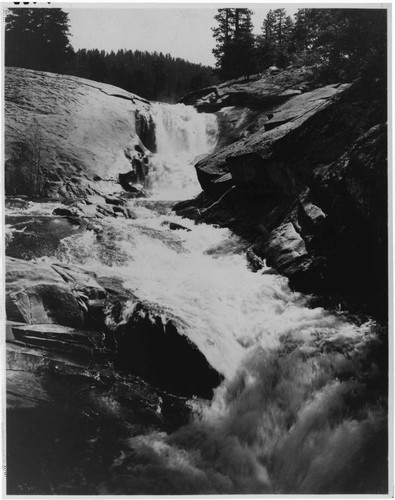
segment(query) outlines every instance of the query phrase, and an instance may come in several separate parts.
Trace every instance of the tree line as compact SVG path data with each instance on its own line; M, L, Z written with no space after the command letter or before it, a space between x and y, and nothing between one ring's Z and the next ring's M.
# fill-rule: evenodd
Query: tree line
M109 52L83 49L74 52L69 40L69 16L59 8L10 8L6 16L5 43L5 65L37 70L69 74L115 85L150 100L159 100L167 102L175 102L181 97L189 92L215 83L217 79L210 67L192 63L179 58L174 58L169 54L144 52L136 50L121 50Z
M370 9L306 8L298 9L293 20L283 8L269 10L261 27L261 32L257 37L253 33L253 26L251 20L253 13L250 9L220 8L215 18L217 25L212 29L216 44L213 53L216 59L216 72L222 80L244 76L248 78L251 74L263 71L271 66L284 67L290 64L315 65L323 78L329 80L349 80L366 73L385 77L387 57L387 9Z
M217 80L213 73L211 68L191 63L180 58L174 58L169 54L147 52L127 50L112 51L108 54L104 51L83 49L76 51L74 59L74 66L71 71L73 75L115 85L150 100L158 100L164 102L175 102L184 95L194 90L211 85Z
M110 52L83 49L75 52L69 43L69 16L59 8L10 8L6 16L5 39L5 65L69 74L112 84L151 100L174 102L190 91L215 84L218 79L223 80L249 76L263 71L271 66L285 67L289 64L315 66L319 75L323 80L334 81L350 80L362 74L374 74L385 79L387 60L387 9L374 9L302 8L291 18L283 8L269 10L257 36L253 34L252 10L244 8L219 8L215 19L215 25L212 29L216 45L213 51L216 61L214 73L210 67L192 63L168 54L125 50Z

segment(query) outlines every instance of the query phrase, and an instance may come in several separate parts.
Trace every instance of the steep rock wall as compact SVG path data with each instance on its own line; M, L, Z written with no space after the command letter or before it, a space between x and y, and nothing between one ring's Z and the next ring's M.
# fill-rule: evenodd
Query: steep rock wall
M196 169L204 194L192 203L183 203L175 207L178 214L227 226L253 242L253 252L290 279L293 285L305 291L357 296L363 301L373 301L385 316L387 303L387 143L385 90L379 81L370 85L360 80L354 84L332 85L296 96L274 110L270 117L256 133L218 150L197 163Z
M152 134L149 115L150 105L148 101L113 86L71 76L28 70L20 68L5 68L5 161L7 194L14 194L15 187L27 183L26 191L34 183L41 184L34 190L42 196L53 197L73 197L107 190L108 181L117 179L117 175L131 171L131 155L136 145L143 149L153 147Z

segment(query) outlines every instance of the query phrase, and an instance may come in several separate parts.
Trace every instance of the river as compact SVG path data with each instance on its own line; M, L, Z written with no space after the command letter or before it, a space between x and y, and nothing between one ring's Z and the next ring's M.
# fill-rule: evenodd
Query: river
M215 389L212 401L196 400L194 413L189 423L172 433L149 431L130 438L113 470L114 479L102 487L102 493L168 494L257 493L381 493L386 489L386 405L376 394L380 368L372 360L372 350L379 344L377 323L370 319L359 320L343 311L331 311L312 306L312 298L290 289L287 279L267 266L254 273L249 270L245 254L249 244L227 229L183 219L170 210L174 202L191 197L201 192L193 165L197 156L210 152L215 146L218 134L214 115L199 114L192 108L181 105L155 105L152 109L156 128L157 153L152 157L147 185L149 199L128 200L133 219L103 219L101 238L92 230L63 238L56 259L62 262L80 265L99 274L119 278L135 296L152 304L162 315L175 321L178 331L189 338L225 380ZM136 306L132 299L124 313L126 322ZM180 224L184 229L170 230L171 223Z

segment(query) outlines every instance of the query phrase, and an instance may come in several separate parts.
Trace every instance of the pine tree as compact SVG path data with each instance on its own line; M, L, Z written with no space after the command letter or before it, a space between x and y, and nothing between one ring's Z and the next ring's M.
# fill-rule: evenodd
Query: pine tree
M68 69L74 54L69 42L69 32L68 15L59 8L23 8L10 8L6 17L5 44L5 66L15 66L39 70L60 72Z
M282 8L269 11L262 25L262 34L259 38L258 44L259 62L261 68L264 69L272 65L276 65L280 67L286 66L289 62L289 56L293 49L293 40L292 36L293 30L293 22L291 17L287 15L285 9Z
M328 81L351 80L360 75L376 75L385 82L387 49L386 37L387 29L387 9L314 9L299 9L295 16L295 26L293 34L294 45L299 58L305 64L316 64L320 69L321 78Z
M312 9L302 8L304 9L299 9L295 15L295 23L293 36L295 47L298 52L303 51L312 50L316 45L320 32L326 23L324 19L329 13L329 9Z
M212 28L213 35L217 43L216 47L213 49L213 53L216 59L216 69L219 74L227 73L229 71L226 67L229 65L228 61L231 50L231 41L234 36L234 32L235 14L234 9L229 9L224 8L218 9L218 13L214 18L218 23L217 27Z
M285 9L281 8L274 11L275 22L274 27L274 36L276 40L276 63L279 67L283 67L287 65L289 61L289 53L291 48L291 44L293 28L293 22L291 17L287 15Z
M217 72L222 79L231 78L243 75L247 77L254 71L255 67L254 47L255 41L252 32L253 27L251 19L252 11L248 9L218 9L218 13L214 18L218 23L217 27L213 28L213 34L217 44L213 51L216 58L216 68Z
M262 35L258 38L257 42L258 50L258 63L261 69L264 69L276 63L276 48L275 29L275 25L276 19L273 10L270 9L266 16L261 29Z

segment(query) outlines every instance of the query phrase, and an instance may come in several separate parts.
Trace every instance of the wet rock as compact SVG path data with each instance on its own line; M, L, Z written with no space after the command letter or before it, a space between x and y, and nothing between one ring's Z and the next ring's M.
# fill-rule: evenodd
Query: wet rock
M7 407L7 465L14 472L7 475L7 494L67 495L74 494L100 494L98 485L111 478L111 466L121 456L125 441L131 434L140 433L145 429L168 432L186 423L190 417L191 405L185 398L178 398L156 390L138 378L130 376L121 378L107 363L96 363L91 359L79 360L68 353L22 346L15 343L8 343L6 355Z
M144 113L138 110L137 109L136 116L136 131L142 142L144 146L152 152L156 152L156 146L155 125L153 121L152 117L150 113Z
M113 362L117 370L142 377L149 382L165 390L185 396L198 395L206 397L212 395L212 389L220 383L222 376L208 361L200 349L171 319L165 320L157 306L142 302L123 286L122 282L116 278L101 277L78 266L55 263L51 265L7 258L6 303L7 318L11 322L9 334L10 340L20 345L64 353L70 362L81 363L87 359L102 360L101 356L105 351L105 359ZM136 301L132 313L128 313L130 300Z
M197 221L201 220L201 212L199 208L193 207L187 207L180 209L176 209L176 213L182 217L184 217Z
M136 298L130 291L125 289L121 280L118 278L106 276L99 276L95 275L95 280L106 292L112 296L115 296L126 299L127 298Z
M124 150L140 142L138 132L143 133L138 116L143 115L149 116L150 107L147 101L113 86L68 75L62 75L19 68L7 68L5 72L5 146L6 192L12 194L42 195L57 198L62 197L73 198L86 194L92 185L100 192L102 183L113 180L119 172L127 171L130 166L129 160L125 157ZM28 177L31 145L34 141L39 145L43 180L40 193L34 192L34 187Z
M51 267L65 282L71 284L74 290L80 290L88 299L97 298L106 298L106 293L102 286L98 283L96 274L90 271L87 271L80 267L71 264L67 264L52 263Z
M86 196L84 200L87 205L101 205L106 203L105 199L103 196L96 194L91 194L87 196Z
M264 243L260 250L261 254L266 256L271 264L280 270L285 270L295 262L304 259L308 256L304 241L296 231L292 223L287 223L280 226L269 234L266 243Z
M146 197L146 193L144 191L142 186L138 184L138 178L136 173L132 170L124 174L119 174L118 179L120 184L125 191L131 193L132 197Z
M12 258L6 258L6 265L7 270L6 279L6 306L7 318L12 321L18 321L35 324L44 323L58 323L62 325L76 327L83 327L84 316L78 301L71 289L66 285L62 279L48 264L36 264Z
M177 214L187 216L199 210L201 220L226 226L251 241L259 258L268 258L268 263L291 279L291 285L306 292L364 295L364 301L370 301L375 309L381 310L380 303L386 303L387 257L386 200L387 184L386 110L384 98L371 101L372 89L361 80L348 87L333 85L294 97L278 108L277 118L292 119L268 131L261 131L215 152L199 162L196 166L199 180L207 198L218 199L209 206L202 198L176 207ZM236 187L229 196L217 189L216 182L229 173ZM376 96L384 96L382 88L378 85ZM369 273L360 273L369 261Z
M113 196L106 196L105 200L107 204L109 204L117 206L122 205L124 204L124 200L121 199Z
M96 210L98 213L108 217L116 217L116 214L112 208L110 208L106 205L97 205L96 208Z
M53 215L58 215L68 217L74 217L77 215L73 210L59 207L60 208L55 208L53 211Z
M164 224L168 225L170 230L184 230L188 232L192 232L190 231L192 230L180 224L173 222L165 221Z
M249 269L253 272L256 272L266 267L264 261L256 255L254 251L252 249L248 249L246 256L248 264Z
M299 208L298 219L301 223L304 228L314 229L313 230L323 223L327 216L320 207L314 204L309 201L301 200L299 204Z
M17 325L13 324L12 329L15 339L28 345L35 345L42 348L61 350L74 350L85 347L95 348L99 349L104 347L103 342L103 334L99 332L87 331L54 324L45 324Z
M136 217L131 210L130 210L126 207L114 206L113 209L113 211L115 214L119 214L123 215L126 219L135 219Z
M208 398L212 396L212 391L222 380L221 374L208 362L206 358L194 343L178 329L177 322L170 319L165 321L153 311L148 309L144 304L137 304L127 324L118 328L117 333L117 355L115 359L115 365L117 369L140 376L155 386L165 389L174 394L189 396L195 395Z
M5 199L5 206L6 208L15 209L13 208L22 209L27 209L29 206L29 202L28 200L23 198L24 197L14 197L6 196Z
M13 215L11 216L6 216L6 222L11 228L15 230L12 234L12 239L7 243L6 254L13 257L26 259L30 259L45 256L50 256L55 255L63 238L64 238L80 233L84 230L85 224L76 217L69 218L54 216Z
M345 91L349 85L331 85L290 99L286 104L278 108L278 114L283 125L268 131L261 130L207 156L196 164L197 175L202 188L208 193L217 197L223 193L227 186L220 179L231 182L223 176L230 173L234 183L244 186L249 186L256 191L261 187L265 190L265 185L272 180L282 191L295 192L295 183L293 171L281 162L276 163L274 159L280 144L287 137L293 137L296 130L301 129L306 122L329 106L336 95ZM265 126L276 118L272 119L262 125ZM222 190L218 183L223 184ZM268 189L272 189L269 183Z

